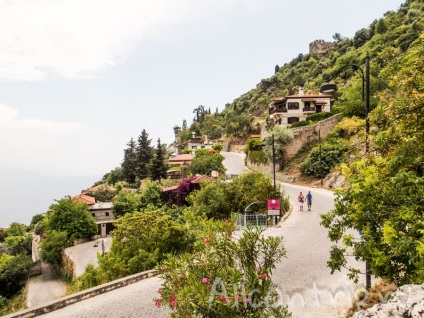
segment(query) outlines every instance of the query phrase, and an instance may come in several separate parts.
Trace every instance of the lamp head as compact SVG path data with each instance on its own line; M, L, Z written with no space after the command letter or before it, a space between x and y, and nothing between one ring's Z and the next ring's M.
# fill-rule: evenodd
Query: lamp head
M325 84L323 85L322 85L319 91L321 92L319 93L331 93L329 94L336 92L338 90L338 86L335 84Z

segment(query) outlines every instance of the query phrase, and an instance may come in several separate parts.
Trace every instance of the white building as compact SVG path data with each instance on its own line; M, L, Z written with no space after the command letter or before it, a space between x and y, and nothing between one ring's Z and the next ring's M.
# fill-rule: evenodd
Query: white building
M312 114L323 112L331 112L332 100L332 95L314 94L304 94L304 90L301 86L299 89L299 94L291 95L281 98L274 99L269 106L269 114L274 123L285 126L289 125L295 122L307 120L305 119Z

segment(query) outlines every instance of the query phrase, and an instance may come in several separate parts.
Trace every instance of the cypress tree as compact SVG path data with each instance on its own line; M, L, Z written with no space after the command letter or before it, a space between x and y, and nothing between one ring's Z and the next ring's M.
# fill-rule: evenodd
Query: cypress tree
M136 151L136 171L137 175L140 180L148 177L149 171L149 164L153 157L153 150L151 146L151 139L147 138L150 137L144 128L138 138L138 141Z
M137 165L136 144L132 137L131 139L128 144L127 143L128 148L124 150L124 157L123 161L121 165L124 179L125 180L129 183L134 183L137 175Z
M159 180L162 178L166 178L166 172L168 168L168 164L164 161L166 160L165 155L165 150L162 145L160 141L160 139L158 139L157 144L157 146L155 150L154 156L151 163L150 175L153 180Z

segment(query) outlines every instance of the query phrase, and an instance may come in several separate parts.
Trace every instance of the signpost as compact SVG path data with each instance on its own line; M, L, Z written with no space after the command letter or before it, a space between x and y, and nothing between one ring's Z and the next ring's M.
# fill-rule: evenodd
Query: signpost
M267 200L268 204L268 215L274 215L279 216L280 214L280 200L277 200L273 199L271 200Z

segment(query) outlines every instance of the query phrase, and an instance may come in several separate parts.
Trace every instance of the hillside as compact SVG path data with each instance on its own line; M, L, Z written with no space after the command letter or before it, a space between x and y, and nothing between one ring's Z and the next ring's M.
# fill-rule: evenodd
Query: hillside
M257 87L242 95L226 105L225 109L219 113L215 113L203 106L199 106L193 123L188 127L174 126L181 130L180 138L183 142L194 132L198 135L207 135L212 139L240 137L246 137L252 133L258 133L261 127L260 121L268 120L268 106L272 99L295 93L301 85L304 89L305 93L318 92L321 85L331 78L340 67L350 63L363 65L365 56L369 54L371 60L370 64L371 80L371 110L379 104L381 94L388 85L397 59L406 53L413 42L417 40L424 29L423 0L407 0L396 12L392 11L386 12L382 18L373 21L368 27L357 31L352 39L344 37L336 32L333 37L335 43L326 52L319 54L300 54L290 62L280 66L276 66L276 72L272 77L261 80ZM334 107L335 111L343 111L344 115L364 117L364 107L361 98L361 82L360 75L352 69L347 69L340 78L333 79L339 86L339 90L334 96L336 101Z

